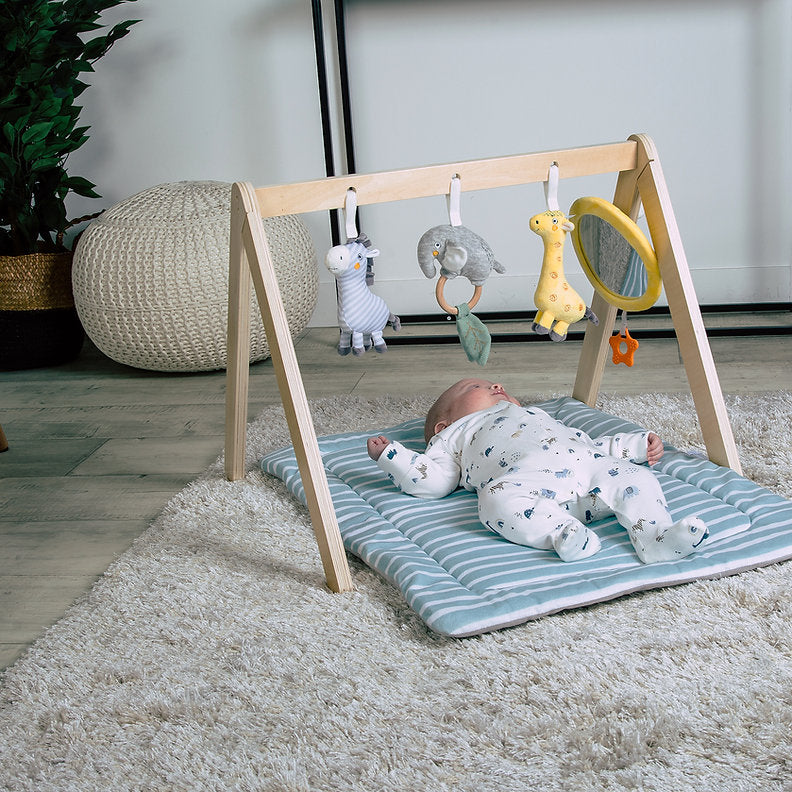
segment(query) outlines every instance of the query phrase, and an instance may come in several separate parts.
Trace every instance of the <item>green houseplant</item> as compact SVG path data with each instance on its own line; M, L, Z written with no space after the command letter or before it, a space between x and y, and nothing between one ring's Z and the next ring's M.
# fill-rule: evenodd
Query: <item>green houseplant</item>
M138 20L123 21L109 28L98 21L105 10L133 0L2 0L0 7L0 217L0 369L23 368L61 363L77 355L84 337L74 309L70 280L71 254L64 245L64 233L74 222L67 219L65 203L69 193L98 199L89 180L66 172L67 157L86 142L88 127L78 125L81 108L77 100L88 86L81 78Z

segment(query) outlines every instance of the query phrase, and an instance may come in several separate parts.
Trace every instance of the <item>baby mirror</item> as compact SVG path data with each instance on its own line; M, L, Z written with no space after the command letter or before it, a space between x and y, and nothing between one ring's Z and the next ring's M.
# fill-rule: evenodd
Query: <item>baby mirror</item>
M612 203L596 197L578 198L572 205L569 214L575 226L571 233L573 245L584 272L595 289L611 304L625 311L642 311L652 306L660 295L662 284L656 255L648 239L634 221Z

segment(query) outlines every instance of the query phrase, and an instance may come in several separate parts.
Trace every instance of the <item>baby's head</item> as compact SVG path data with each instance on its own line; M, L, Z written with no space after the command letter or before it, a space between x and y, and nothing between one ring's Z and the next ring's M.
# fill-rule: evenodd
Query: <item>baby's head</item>
M425 423L424 432L426 442L443 429L465 416L492 406L501 401L507 401L519 405L518 401L506 393L501 384L481 379L470 378L459 381L442 393L429 410Z

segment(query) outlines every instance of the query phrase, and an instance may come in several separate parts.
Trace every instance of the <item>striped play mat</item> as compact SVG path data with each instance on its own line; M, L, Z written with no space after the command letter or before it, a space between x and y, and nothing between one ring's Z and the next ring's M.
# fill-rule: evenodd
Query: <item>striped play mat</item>
M366 453L367 432L323 436L319 442L345 547L401 590L408 603L430 628L444 635L464 637L507 627L535 618L640 591L731 574L792 558L792 503L725 468L667 446L663 459L652 469L659 478L674 519L695 513L707 523L712 537L697 554L680 560L644 565L637 558L625 531L612 517L591 525L602 540L602 550L590 558L565 564L554 553L513 545L478 523L476 495L461 489L440 500L422 500L400 493ZM536 405L564 423L582 429L593 437L641 429L636 425L587 406L571 398L559 398ZM266 455L261 462L262 471L282 478L293 495L305 503L294 451L289 447ZM416 450L424 450L422 417L380 431Z

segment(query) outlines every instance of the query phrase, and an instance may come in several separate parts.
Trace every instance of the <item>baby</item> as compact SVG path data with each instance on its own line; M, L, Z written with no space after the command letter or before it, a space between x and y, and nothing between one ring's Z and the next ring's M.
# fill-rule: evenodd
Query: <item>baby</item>
M480 522L512 542L540 549L553 549L564 562L586 558L600 550L600 540L587 524L613 514L627 531L640 560L645 563L675 559L690 555L709 535L703 521L692 516L674 523L657 478L650 470L635 463L655 464L663 455L663 442L652 432L627 432L593 440L581 430L568 427L537 407L523 407L498 384L479 379L464 379L449 387L427 412L424 435L428 444L424 453L417 453L381 435L368 439L369 455L403 492L423 498L442 498L460 486L477 493Z

